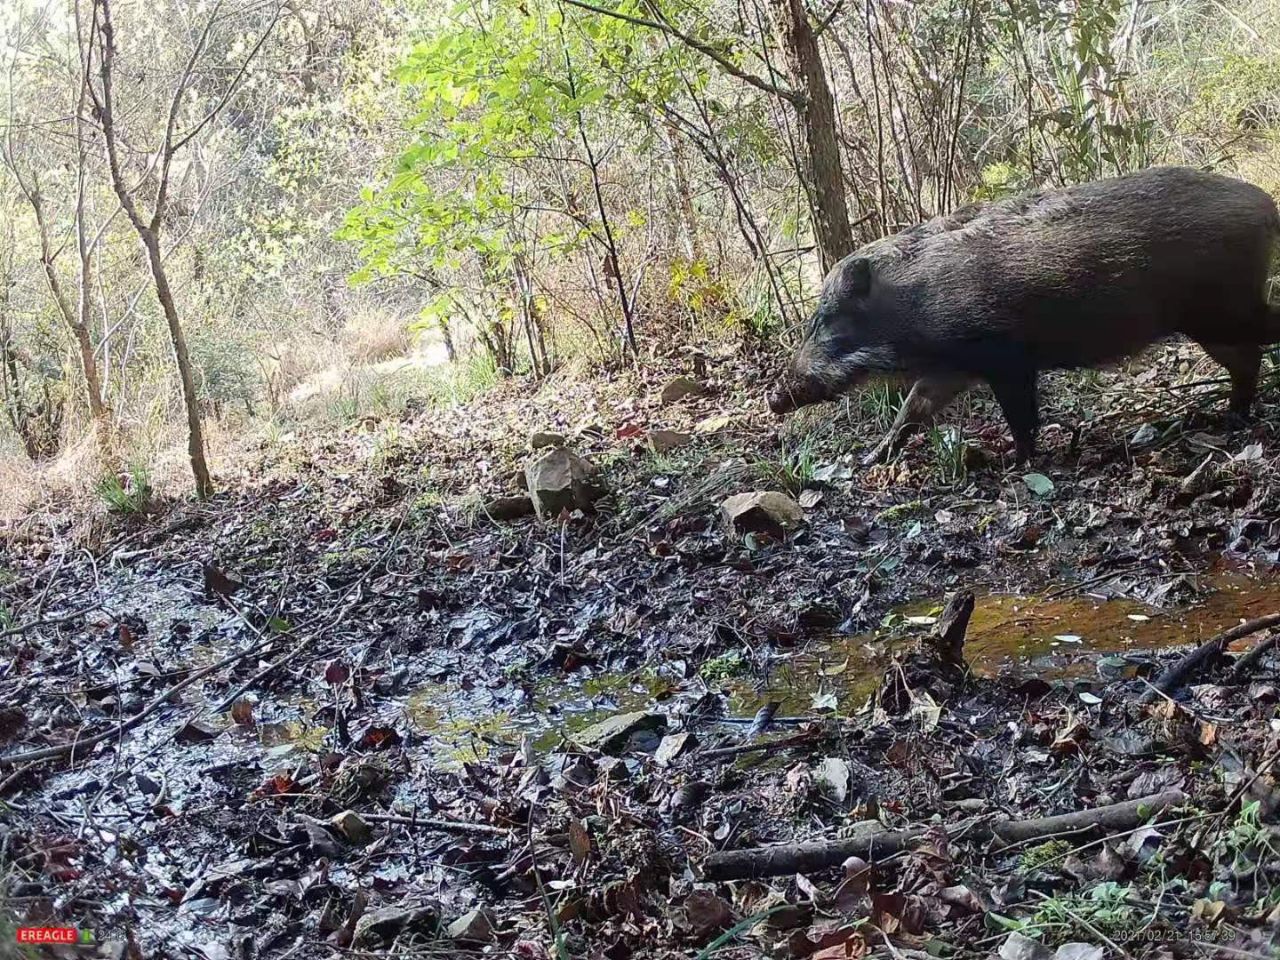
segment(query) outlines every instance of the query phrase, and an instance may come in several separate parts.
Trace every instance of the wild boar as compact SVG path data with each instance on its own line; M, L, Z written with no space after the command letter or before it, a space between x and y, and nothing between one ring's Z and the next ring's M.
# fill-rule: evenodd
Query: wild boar
M968 207L872 243L841 260L826 276L817 306L786 374L768 401L775 414L833 398L875 374L918 377L887 436L866 459L872 463L894 448L910 429L927 424L956 395L976 380L989 384L1012 431L1019 463L1033 457L1038 423L1037 375L1041 369L1095 367L1131 354L1161 339L1181 333L1195 341L1231 375L1230 412L1246 416L1254 400L1263 346L1280 340L1280 311L1268 305L1265 287L1280 220L1274 200L1259 188L1233 178L1188 168L1158 167L1127 175Z

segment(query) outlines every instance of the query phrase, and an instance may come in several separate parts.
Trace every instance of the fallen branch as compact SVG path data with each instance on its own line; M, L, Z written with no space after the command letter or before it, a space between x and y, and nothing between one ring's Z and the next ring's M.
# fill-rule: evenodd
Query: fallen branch
M441 830L450 832L500 836L507 836L511 831L497 826L435 818L427 818L388 814L362 813L358 815L364 820L373 823L385 823Z
M1254 633L1280 625L1280 613L1252 619L1226 630L1200 645L1164 671L1144 694L1139 702L1149 705L1164 696L1170 695L1186 684L1189 678L1205 668L1207 664L1222 654L1230 643Z
M88 749L102 742L117 738L138 725L178 693L222 669L258 652L275 642L278 637L270 636L246 648L192 674L185 679L169 687L153 699L136 714L108 729L92 736L62 744L31 750L0 755L0 767L59 758L73 754L81 748Z
M1247 651L1236 660L1233 666L1230 679L1234 683L1241 683L1252 673L1264 656L1280 642L1280 631L1272 633Z
M816 739L817 733L810 731L791 736L767 741L761 741L698 751L692 756L698 759L709 758L727 758L749 753L765 751L786 749L791 747L810 744Z
M41 627L62 625L72 622L86 614L103 609L95 604L83 608L70 614L53 618L39 619L0 631L0 639L24 633Z
M906 850L930 828L922 826L889 831L875 820L855 825L853 835L844 838L804 843L786 843L745 850L720 851L709 854L703 863L703 878L716 881L806 873L836 866L849 857L856 856L872 861ZM1186 796L1180 791L1172 790L1139 799L1058 816L1019 821L987 822L981 819L971 819L945 827L949 837L955 839L963 835L980 842L993 841L1002 846L1044 838L1092 831L1113 832L1134 828L1150 817L1184 802Z

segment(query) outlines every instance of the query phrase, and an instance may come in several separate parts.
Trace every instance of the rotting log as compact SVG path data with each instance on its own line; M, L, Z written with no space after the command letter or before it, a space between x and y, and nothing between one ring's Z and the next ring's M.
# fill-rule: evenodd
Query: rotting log
M720 881L813 872L836 866L853 855L872 862L908 849L928 832L928 826L916 826L890 831L875 821L865 821L854 826L852 835L833 840L777 844L749 849L712 852L702 863L702 875L707 880ZM1134 829L1147 819L1185 802L1186 796L1179 790L1170 790L1142 798L1057 816L1018 821L1008 820L993 823L982 818L972 818L944 827L952 840L964 838L1006 846L1033 840L1088 832L1111 833Z

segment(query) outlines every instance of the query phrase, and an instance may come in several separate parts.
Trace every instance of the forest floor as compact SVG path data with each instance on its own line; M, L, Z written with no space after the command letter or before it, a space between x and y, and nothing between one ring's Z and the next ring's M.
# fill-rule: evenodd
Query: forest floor
M1269 638L1258 629L1167 683L1156 680L1194 646L1243 621L1280 612L1280 391L1270 385L1254 424L1227 424L1217 372L1190 346L1166 346L1119 371L1047 378L1042 456L1030 469L1014 469L1004 426L981 392L890 464L863 470L856 454L879 438L892 404L876 390L778 422L762 410L770 360L735 351L655 362L642 371L505 384L463 409L424 410L321 435L269 433L211 501L147 504L122 490L113 513L39 503L4 532L0 680L0 922L90 929L99 946L70 952L212 960L350 955L569 957L927 957L1271 956L1280 921L1278 657L1239 655ZM608 491L593 513L496 521L482 505L515 494L534 431L555 431L598 468ZM790 531L729 529L721 501L757 489L794 496L805 518ZM675 374L691 374L706 393L663 404L659 392ZM976 597L960 664L948 642L964 629L964 593Z

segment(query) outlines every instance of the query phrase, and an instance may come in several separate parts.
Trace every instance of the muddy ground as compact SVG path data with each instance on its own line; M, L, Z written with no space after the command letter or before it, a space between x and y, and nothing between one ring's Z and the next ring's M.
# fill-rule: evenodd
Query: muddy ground
M1191 647L1242 621L1279 612L1280 390L1267 388L1259 420L1241 427L1224 419L1217 373L1191 347L1167 347L1118 372L1049 378L1040 461L1014 470L1003 425L980 392L891 464L864 470L856 462L893 410L877 390L778 424L760 409L768 360L737 352L659 362L644 370L505 386L465 410L421 411L320 436L269 431L255 457L223 472L212 502L128 502L116 513L38 504L4 532L0 706L0 910L16 923L78 926L99 942L76 953L216 960L351 955L574 957L1271 956L1280 910L1273 763L1280 747L1276 658L1231 662L1270 635L1256 631L1160 695L1152 682ZM532 431L555 431L600 468L610 491L595 513L495 521L483 505L514 493ZM720 501L750 489L786 492L805 506L805 522L786 535L726 530ZM729 851L845 838L846 848L737 877ZM976 596L960 667L931 639L945 601L967 590ZM1127 810L1044 832L1042 818L1133 801ZM660 388L674 374L692 374L708 393L663 405ZM647 441L653 429L686 431L691 443L656 454ZM1027 837L1010 843L1008 822L1034 821ZM861 847L872 820L889 833Z

